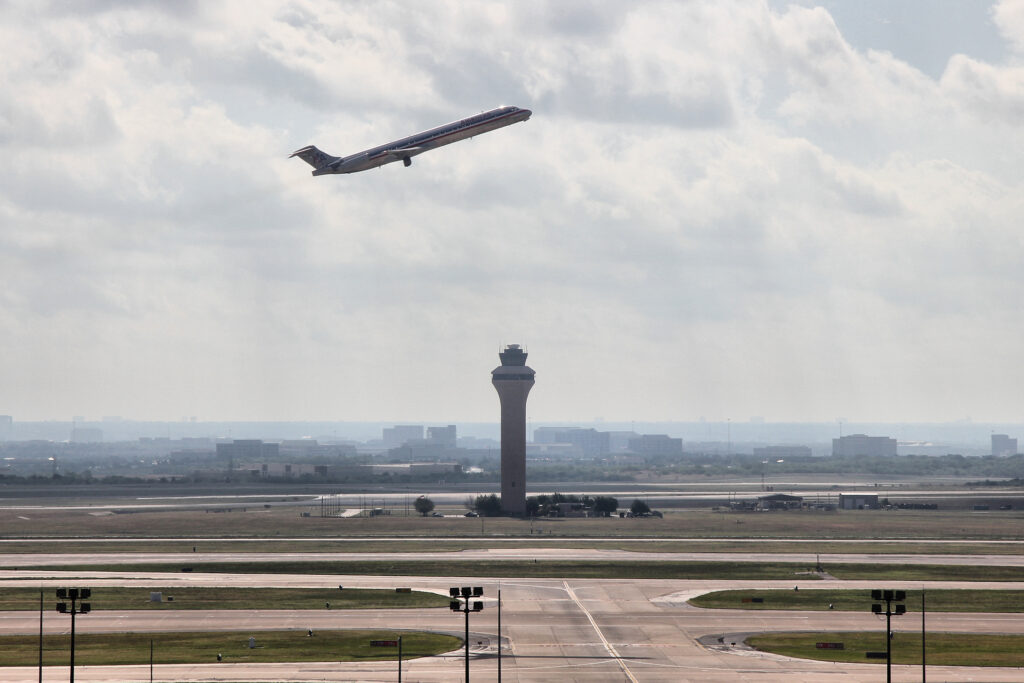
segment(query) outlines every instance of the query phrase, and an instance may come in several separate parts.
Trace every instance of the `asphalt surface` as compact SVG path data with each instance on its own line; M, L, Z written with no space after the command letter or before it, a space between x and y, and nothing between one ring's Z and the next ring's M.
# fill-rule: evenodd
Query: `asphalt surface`
M707 635L792 630L884 630L884 621L869 613L705 610L686 605L686 598L708 591L731 588L792 588L796 582L764 581L582 580L539 579L502 581L454 576L440 578L357 576L182 574L171 575L117 572L73 581L80 585L148 585L295 586L408 587L447 594L448 586L477 585L485 588L485 611L470 615L473 681L497 681L497 594L502 591L502 634L510 643L502 658L502 680L543 683L630 681L636 682L729 681L875 683L884 677L883 665L815 663L720 646L701 645L697 640ZM464 615L444 609L380 610L105 611L96 603L94 612L77 620L79 631L241 630L253 634L269 629L384 628L423 629L460 632ZM396 681L396 663L323 663L271 665L209 664L156 667L154 681ZM928 614L929 631L1024 634L1024 614ZM464 680L462 652L411 661L403 666L403 681L438 683ZM1006 682L1024 680L1024 672L1019 669L928 667L928 680ZM149 680L148 666L136 667L79 667L76 680L108 683ZM38 612L0 613L0 634L38 633ZM67 578L14 579L21 572L0 572L0 585L58 586L68 584ZM0 681L26 683L39 680L36 668L0 668ZM1024 588L1024 583L931 582L929 588ZM893 620L895 630L917 638L921 615L911 614ZM806 587L878 588L873 582L807 581ZM69 618L47 613L43 619L46 632L67 631ZM894 667L894 681L920 681L920 667ZM46 670L45 681L68 680L66 666ZM885 588L920 589L920 582L891 582Z
M1001 555L913 554L891 553L881 554L859 553L696 553L642 552L607 549L535 547L531 548L495 548L437 552L378 552L356 553L332 552L211 552L179 553L157 552L71 553L9 553L0 555L0 567L8 568L94 564L127 564L167 563L185 566L205 562L272 562L365 561L449 561L455 563L467 561L523 560L592 561L620 563L662 561L780 563L801 563L813 566L819 559L822 564L848 563L1024 566L1024 555Z

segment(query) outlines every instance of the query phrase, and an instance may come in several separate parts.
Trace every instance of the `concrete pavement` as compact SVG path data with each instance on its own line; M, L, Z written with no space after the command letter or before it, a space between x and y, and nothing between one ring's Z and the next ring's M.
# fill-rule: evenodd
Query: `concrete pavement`
M442 592L455 585L483 585L488 604L484 611L470 616L471 628L484 636L497 636L495 597L500 586L502 598L502 627L512 647L502 661L502 680L543 683L625 681L659 683L683 681L727 681L876 683L885 672L879 665L811 662L758 653L723 652L701 646L696 639L707 634L760 631L879 629L880 621L869 613L703 610L687 606L684 598L704 591L731 588L792 588L793 581L560 580L556 579L498 580L454 576L441 578L357 576L247 575L184 574L167 577L156 573L129 578L120 573L91 581L91 585L113 584L166 585L169 577L183 585L309 585L367 587L405 586ZM446 609L341 611L337 610L149 611L105 612L98 603L95 612L77 621L82 631L245 630L284 628L405 628L459 631L463 617ZM326 663L249 666L211 663L203 665L157 666L155 681L396 681L395 663ZM1024 614L937 614L928 614L929 631L1024 633ZM463 680L463 659L457 654L408 662L402 680L435 683ZM1006 682L1024 680L1024 671L1013 669L928 667L929 680ZM97 682L148 680L148 667L87 667L76 670L77 680ZM37 633L38 614L30 612L0 614L0 633ZM474 681L497 681L497 660L485 645L473 660L471 674ZM35 668L0 669L0 682L28 683L38 681ZM927 587L1024 588L1024 584L934 582ZM808 581L807 587L874 588L875 582ZM894 681L920 681L920 667L894 667ZM919 614L894 619L895 630L914 632L920 625ZM67 618L46 614L46 630L67 628ZM45 680L67 680L67 667L48 671ZM921 582L886 582L885 587L919 589ZM2 585L27 583L8 579ZM63 583L58 576L46 582Z

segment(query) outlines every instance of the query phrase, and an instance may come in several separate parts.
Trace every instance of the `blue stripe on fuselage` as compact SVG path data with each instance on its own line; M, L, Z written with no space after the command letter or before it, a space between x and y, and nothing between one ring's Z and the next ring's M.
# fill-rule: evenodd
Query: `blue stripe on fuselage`
M483 119L475 123L462 126L462 121L442 127L429 137L418 139L426 133L421 133L398 141L367 156L367 160L372 160L390 154L392 150L408 147L424 146L436 143L444 138L458 133L462 133L486 125L495 123L517 114L522 113L523 109L510 110L499 115ZM451 126L457 126L453 130Z

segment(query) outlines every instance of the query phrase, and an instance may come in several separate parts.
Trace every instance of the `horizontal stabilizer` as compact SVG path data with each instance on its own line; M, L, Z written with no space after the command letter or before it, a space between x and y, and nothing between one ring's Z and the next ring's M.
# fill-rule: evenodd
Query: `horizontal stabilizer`
M311 145L302 148L292 153L289 158L297 156L315 169L319 169L325 167L340 158L332 156L318 149L317 147Z

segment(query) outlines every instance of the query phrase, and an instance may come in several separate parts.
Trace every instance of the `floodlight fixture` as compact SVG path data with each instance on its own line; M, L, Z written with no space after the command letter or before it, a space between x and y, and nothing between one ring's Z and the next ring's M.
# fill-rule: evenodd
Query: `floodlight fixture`
M70 643L70 659L69 666L70 670L69 683L74 683L75 636L76 632L75 621L76 614L87 614L91 612L91 604L87 602L76 603L81 599L87 599L91 597L91 588L57 588L56 595L61 601L56 604L56 609L58 613L71 615Z
M469 613L483 611L483 601L470 601L471 597L483 597L483 587L461 586L463 587L451 587L449 593L451 599L449 608L453 611L462 611L465 615L465 682L469 683Z
M893 605L893 601L900 602L906 600L906 592L902 590L893 590L889 589L879 590L875 589L871 591L872 600L882 600L886 603L884 612L880 603L874 603L871 607L872 613L880 616L884 614L886 618L886 661L887 683L891 683L891 658L892 638L891 619L893 615L899 616L906 613L906 604L900 604Z

